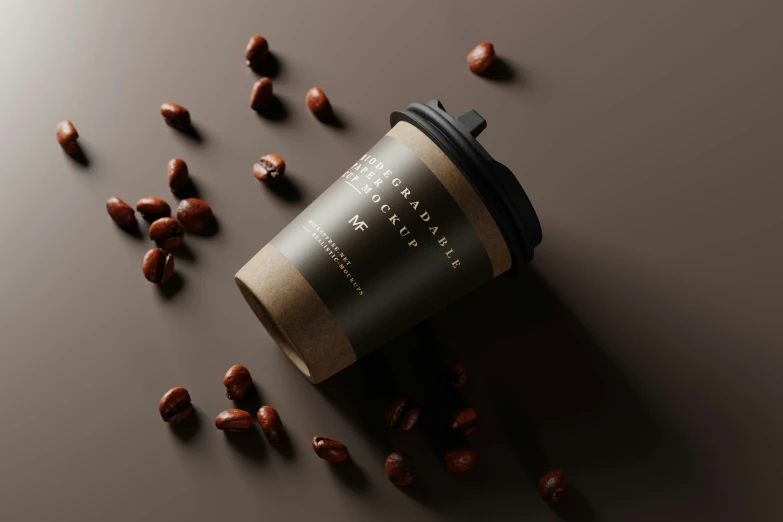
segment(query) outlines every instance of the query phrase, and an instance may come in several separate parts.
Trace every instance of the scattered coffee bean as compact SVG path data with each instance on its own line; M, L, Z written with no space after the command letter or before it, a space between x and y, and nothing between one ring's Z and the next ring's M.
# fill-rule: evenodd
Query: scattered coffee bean
M267 108L274 96L273 91L273 87L271 79L263 77L254 83L251 91L250 102L250 106L255 112L260 112Z
M407 398L399 398L391 401L387 406L385 413L387 425L398 432L403 432L411 430L416 424L419 418L421 412L420 408Z
M182 225L174 219L169 217L165 217L156 220L150 226L148 234L150 239L156 242L159 247L169 250L176 248L182 243L184 232Z
M122 200L116 197L110 197L106 204L107 211L114 222L121 227L128 228L136 225L135 212L133 208Z
M444 458L444 462L446 470L453 473L468 471L475 467L477 460L477 451L471 448L462 448L448 451Z
M184 189L190 182L189 171L186 163L181 158L175 158L169 161L167 170L168 176L168 181L170 189L174 194Z
M162 418L165 422L174 423L180 423L192 413L193 409L188 391L183 387L174 387L164 394L159 403L159 411Z
M495 59L495 53L493 45L488 42L482 42L470 51L470 52L467 56L467 63L471 71L476 74L480 74L486 70L492 63Z
M257 413L257 418L268 441L272 444L276 444L281 439L283 427L280 417L276 410L270 406L262 406Z
M248 390L252 385L252 378L247 368L242 365L232 365L224 376L223 383L226 388L226 395L229 400L240 400L244 397Z
M555 469L549 471L539 480L538 487L539 494L544 502L551 504L558 502L566 488L566 479L564 474L561 470Z
M182 225L188 232L201 233L213 224L214 218L211 207L205 202L197 198L189 198L181 201L178 206L177 211L177 218Z
M455 413L451 420L450 425L451 429L455 431L460 432L467 435L473 432L476 428L477 414L477 410L472 407L467 407Z
M253 175L259 180L264 181L269 180L271 181L284 175L286 166L284 160L277 154L270 153L261 157L258 162L253 165Z
M467 376L465 367L460 360L451 356L441 358L440 366L442 375L445 381L455 388L460 388L465 385Z
M161 105L160 112L163 117L165 122L170 126L182 130L190 129L191 124L191 119L189 111L184 107L178 104L171 102L166 102Z
M142 266L142 270L145 277L148 281L157 284L162 284L168 281L171 277L174 271L174 259L171 254L159 248L153 248L146 253L143 259Z
M316 454L321 458L330 462L342 462L348 458L348 450L346 446L339 442L334 440L318 436L315 436L312 441L312 446Z
M77 142L79 135L71 121L66 120L59 123L56 128L56 134L57 140L60 145L67 154L72 155L79 153L80 149L79 145Z
M388 456L385 462L385 472L388 479L394 484L398 486L407 486L413 482L415 475L415 469L412 463L411 457L405 453L395 451Z
M171 214L171 209L167 202L157 197L146 197L139 200L136 205L136 210L141 213L144 217L153 221L163 217L169 217Z
M269 54L269 46L267 41L262 35L253 35L250 39L247 45L244 56L245 57L247 66L253 69L259 68L266 60Z
M329 100L323 91L318 87L313 87L307 92L306 99L306 103L309 109L317 118L322 119L329 118L332 114L332 108Z
M249 413L243 410L232 408L222 412L215 418L215 425L219 430L235 432L248 430L251 426L253 422L252 415Z

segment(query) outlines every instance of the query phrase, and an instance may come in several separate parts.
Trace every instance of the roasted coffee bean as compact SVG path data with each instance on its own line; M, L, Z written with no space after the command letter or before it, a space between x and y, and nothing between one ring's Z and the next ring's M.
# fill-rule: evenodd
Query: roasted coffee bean
M79 135L71 121L66 120L59 123L56 128L56 134L57 140L60 145L67 154L72 155L78 154L80 150L79 144L77 142Z
M468 471L475 467L477 460L477 451L471 448L460 448L447 452L444 458L444 462L446 470L453 473Z
M253 69L259 68L266 60L269 54L269 46L267 41L262 35L253 35L250 39L247 45L244 56L245 57L247 66Z
M388 479L394 484L398 486L407 486L413 482L415 475L415 469L412 463L411 457L405 453L395 451L388 456L385 462L385 472Z
M477 414L477 410L471 407L467 407L455 413L452 418L450 424L451 429L455 431L460 432L466 435L472 433L476 428Z
M268 77L263 77L254 83L251 91L250 100L250 106L255 112L260 112L267 108L274 97L272 81Z
M465 384L467 375L465 367L460 360L451 356L441 358L440 366L442 375L445 381L455 388L462 388Z
M162 418L165 422L176 423L180 423L192 413L193 409L188 391L183 387L174 387L164 394L159 403L159 411Z
M169 217L171 214L171 209L167 202L157 197L146 197L139 200L136 205L136 210L141 213L144 217L153 221L163 217Z
M177 211L177 218L182 225L188 232L201 233L213 224L214 218L211 207L205 202L196 198L189 198L181 201L178 206Z
M307 92L306 99L306 103L309 109L317 118L322 119L329 118L332 114L332 108L329 100L323 91L318 87L313 87Z
M264 181L271 181L284 175L286 166L284 160L277 154L270 153L261 157L258 162L254 164L253 171L254 176L259 180Z
M257 418L267 439L270 443L275 444L281 439L283 427L280 417L276 410L270 406L262 406L257 413Z
M252 385L252 378L247 368L242 365L233 365L224 375L223 383L226 388L226 396L231 400L240 400L244 397L248 390Z
M191 119L189 111L184 107L178 104L171 102L166 102L161 105L160 112L163 117L165 122L170 126L182 130L190 129L191 124Z
M420 408L407 398L398 398L391 401L387 406L385 413L385 417L387 425L399 432L403 432L411 430L416 424L419 418L421 412Z
M476 74L480 74L486 70L492 63L495 59L495 53L493 45L488 42L482 42L470 51L466 59L470 70Z
M542 500L549 504L553 504L559 501L566 488L566 479L564 474L561 470L555 469L547 472L538 482L538 490Z
M182 243L184 232L182 225L174 219L169 217L165 217L157 220L152 223L148 231L149 238L157 243L159 247L169 250L176 248Z
M245 431L249 429L253 423L252 415L249 413L243 410L232 408L222 412L215 418L215 426L219 429L225 431Z
M136 225L135 212L133 208L122 200L116 197L110 197L106 204L107 211L114 222L121 227L128 228Z
M174 271L174 259L171 254L159 248L153 248L146 253L143 259L142 266L142 270L145 277L148 281L157 284L162 284L168 281L171 277Z
M312 441L312 446L316 454L321 458L330 462L342 462L348 458L348 450L346 446L339 442L334 440L318 436L315 436Z
M169 161L167 170L169 187L174 194L186 188L190 182L189 171L186 163L181 158L174 158Z

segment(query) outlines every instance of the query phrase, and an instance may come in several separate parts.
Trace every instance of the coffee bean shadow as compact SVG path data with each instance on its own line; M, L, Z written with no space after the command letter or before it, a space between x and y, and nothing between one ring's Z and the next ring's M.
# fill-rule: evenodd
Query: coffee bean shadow
M236 432L225 431L224 435L230 446L250 464L255 466L261 464L266 458L265 442L261 433L257 426L253 425L248 431Z
M550 507L559 516L561 520L568 522L597 522L598 519L594 510L585 496L574 486L569 484L560 501Z
M170 431L181 441L186 444L191 444L200 431L202 422L201 417L197 409L194 408L192 412L183 422L176 424L169 424Z
M174 194L178 199L197 198L202 199L200 190L196 181L191 177L186 185L181 189L175 192Z
M171 278L165 283L157 286L158 295L165 300L172 300L183 291L186 285L186 280L183 275L176 271L175 271Z
M278 95L276 94L269 103L266 108L261 111L257 111L257 115L264 120L274 122L280 122L286 120L289 115L289 110L287 106L287 102Z
M365 472L357 465L350 456L348 459L340 463L328 463L330 471L347 487L355 492L362 492L368 489L370 485Z
M199 237L212 237L218 234L220 230L220 226L218 218L214 216L209 225L205 229L200 232L189 232L188 234Z
M234 401L235 407L246 411L255 417L258 411L263 404L258 386L254 381L253 384L247 391L245 395L242 399Z
M333 110L330 114L318 118L320 122L329 127L339 130L345 130L348 126L346 121L344 117L340 115L340 113Z
M177 248L169 250L176 258L175 262L181 260L185 262L192 263L196 261L196 257L193 251L187 243L188 242L183 242Z
M83 143L79 142L79 149L77 153L70 155L66 154L72 162L82 168L86 168L90 166L91 161L85 146Z
M501 83L506 83L525 84L525 79L523 73L519 70L511 65L508 61L501 57L497 57L493 62L480 76L490 81Z
M179 135L183 136L194 143L201 144L205 142L205 138L204 134L200 128L195 124L191 122L191 125L185 128L173 128Z
M270 52L264 62L259 66L251 67L252 71L261 76L265 76L271 79L277 78L283 69L283 64L275 53Z
M295 459L296 455L295 445L293 443L290 435L284 426L283 432L277 443L272 445L275 451L287 460L291 461Z
M144 239L144 236L141 231L138 221L134 220L134 222L129 226L125 227L115 224L115 225L127 235L135 239L140 241Z
M264 187L274 193L278 197L283 200L290 203L296 203L302 200L302 192L298 184L287 174L279 178L261 183Z

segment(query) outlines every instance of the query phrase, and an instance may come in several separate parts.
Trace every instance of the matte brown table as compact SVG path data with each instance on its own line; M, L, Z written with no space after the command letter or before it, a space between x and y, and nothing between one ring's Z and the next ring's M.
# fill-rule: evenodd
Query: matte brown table
M0 6L2 263L0 275L0 518L10 521L271 520L634 520L779 520L783 357L781 207L783 5L775 2L623 2L347 2L48 2L27 0ZM490 122L480 141L519 176L540 214L545 236L533 265L516 280L498 279L320 387L311 386L278 351L231 281L236 270L387 130L389 112L436 96L455 114L474 107ZM104 201L113 194L132 202L151 194L175 202L165 183L166 162L177 155L187 160L200 193L213 206L221 227L214 237L190 237L176 259L180 282L161 291L143 279L139 265L149 243L120 232L105 215ZM229 439L212 427L215 414L230 406L221 387L222 372L238 361L251 368L264 402L278 407L291 441L278 451L256 436ZM460 399L479 408L481 425L471 438L482 459L478 470L455 477L442 471L436 419ZM254 74L243 65L243 47L254 32L267 36L278 63L274 82L282 107L275 118L260 118L247 107ZM381 422L384 394L402 390L426 403L420 430L403 435L388 432ZM198 427L180 434L161 422L155 407L162 393L175 384L190 388L197 407ZM460 397L431 380L429 363L439 353L459 354L469 367L469 383ZM572 487L567 501L552 510L538 499L533 483L549 464L565 469ZM276 193L252 178L251 164L266 151L282 154L289 163L291 181ZM383 475L383 460L394 447L415 457L419 476L409 489L394 488ZM490 80L468 73L463 56L481 40L493 40L504 64ZM201 139L186 138L163 124L157 108L169 99L190 108ZM344 125L324 126L307 113L302 99L313 84L327 91ZM66 158L54 139L55 124L73 119L89 161L85 167ZM347 443L353 459L342 467L315 458L308 441L318 433Z

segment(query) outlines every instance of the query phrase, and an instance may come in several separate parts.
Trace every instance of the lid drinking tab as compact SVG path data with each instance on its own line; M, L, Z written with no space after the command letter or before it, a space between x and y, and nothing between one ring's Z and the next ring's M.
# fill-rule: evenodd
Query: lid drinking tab
M456 118L474 138L478 137L481 132L486 128L487 124L486 120L478 113L474 109L464 113Z

